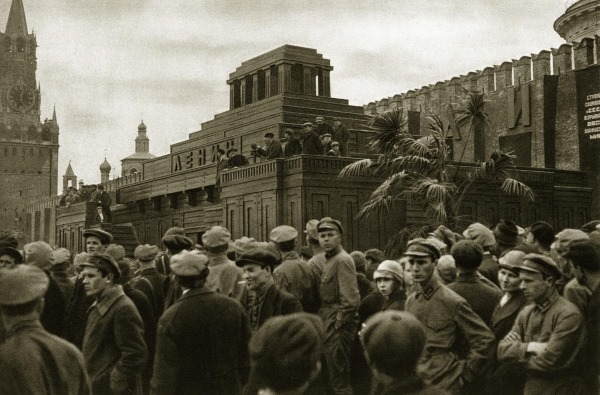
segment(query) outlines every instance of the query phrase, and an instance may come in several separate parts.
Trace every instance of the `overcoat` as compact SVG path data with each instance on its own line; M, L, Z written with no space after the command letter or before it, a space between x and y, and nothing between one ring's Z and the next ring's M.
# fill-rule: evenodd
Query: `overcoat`
M465 299L472 309L484 322L489 328L491 326L492 315L496 306L502 297L502 293L498 289L490 287L484 283L473 273L459 273L455 282L446 285L452 290Z
M175 304L166 310L159 322L156 353L153 378L151 384L151 393L160 395L177 394L235 395L240 393L249 373L248 343L251 333L248 319L242 306L236 300L203 288L188 290Z

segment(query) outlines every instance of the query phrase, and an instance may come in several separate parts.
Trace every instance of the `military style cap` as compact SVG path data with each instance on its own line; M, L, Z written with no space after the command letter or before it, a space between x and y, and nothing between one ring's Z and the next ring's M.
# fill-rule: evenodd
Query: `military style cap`
M110 255L102 253L93 253L88 255L87 259L83 262L78 265L82 268L89 267L96 268L100 270L104 271L108 273L113 273L113 277L114 281L118 280L121 275L121 273L118 265L115 261Z
M94 236L100 239L102 245L107 245L113 242L113 236L109 233L103 230L99 229L86 229L88 230L84 230L83 235L84 238L91 237L89 236Z
M388 310L374 315L366 321L365 328L360 335L361 341L368 356L378 369L384 372L397 372L401 369L413 369L424 347L426 337L424 327L415 316L408 312Z
M336 141L333 141L331 144L332 147L336 146L340 146L340 143Z
M336 230L341 234L345 233L342 225L341 222L330 217L323 217L319 222L317 226L317 231L319 232L329 230Z
M286 225L282 225L273 229L270 234L270 240L276 243L280 243L288 241L295 240L298 235L298 231L294 228L290 226Z
M158 248L154 245L145 244L145 245L138 245L134 251L134 257L139 260L145 262L154 260L159 252Z
M493 231L484 225L480 223L473 223L463 232L463 236L467 239L474 241L484 248L494 246L496 242Z
M326 133L322 135L321 134L321 139L326 137L330 137L331 139L331 135L330 133Z
M53 264L56 265L64 263L69 261L71 257L71 253L68 249L64 248L59 248L55 250L54 251L54 260Z
M179 276L185 277L188 276L199 276L203 275L205 278L208 274L208 259L205 255L194 253L187 251L183 251L172 256L170 260L170 267L173 273Z
M383 278L391 276L395 279L401 283L404 283L404 272L402 266L398 262L391 260L385 260L380 263L373 275L373 279L375 280L378 278Z
M306 224L305 230L304 233L306 233L309 237L313 239L318 240L318 234L317 227L319 223L319 220L315 219L310 219Z
M303 123L302 127L304 128L305 127L311 127L314 125L310 122L307 122Z
M214 226L203 234L202 239L203 244L207 247L217 247L229 244L231 240L231 234L226 228L219 226Z
M0 248L0 256L5 255L12 257L15 261L16 265L24 262L24 258L22 254L16 249L11 247L2 247L4 248Z
M539 273L551 276L557 279L561 277L562 273L559 267L554 260L549 257L545 255L539 254L528 254L524 256L522 265L515 270L520 271L525 271L535 273Z
M324 121L324 117L322 116L317 116L316 119L316 121Z
M407 248L403 255L406 256L418 256L422 257L429 256L433 258L434 260L439 258L441 256L441 252L436 243L435 243L428 239L421 238L417 238L412 240L408 242Z
M45 295L49 285L49 279L45 272L39 268L28 265L19 265L12 269L3 270L0 273L0 305L9 306L21 305L32 301Z
M46 270L52 267L54 260L54 256L53 251L51 247L48 243L41 241L38 241L24 245L24 251L25 259L26 263L36 266L43 270Z
M249 264L254 264L262 266L260 267L270 266L272 270L276 266L281 262L281 257L276 253L266 249L253 249L242 254L236 261L236 266L242 267Z
M190 248L194 245L193 241L189 238L185 236L177 234L167 234L162 239L162 243L170 250L178 250L176 251L184 250Z

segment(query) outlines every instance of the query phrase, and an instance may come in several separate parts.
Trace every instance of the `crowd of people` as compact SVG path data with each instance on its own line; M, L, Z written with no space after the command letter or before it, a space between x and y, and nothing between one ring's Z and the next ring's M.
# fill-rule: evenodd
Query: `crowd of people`
M19 251L17 239L9 234L0 236L0 394L518 394L599 394L600 388L600 221L593 221L580 228L555 231L549 223L538 221L524 229L505 219L490 227L475 222L459 233L442 225L408 242L401 256L388 256L380 249L346 252L342 244L344 228L340 221L327 217L308 221L303 231L284 224L271 230L268 243L244 236L234 241L226 228L213 226L195 243L181 227L166 231L160 245L139 245L130 257L106 230L89 229L84 232L86 251L74 256L66 248L53 248L42 240L27 244Z

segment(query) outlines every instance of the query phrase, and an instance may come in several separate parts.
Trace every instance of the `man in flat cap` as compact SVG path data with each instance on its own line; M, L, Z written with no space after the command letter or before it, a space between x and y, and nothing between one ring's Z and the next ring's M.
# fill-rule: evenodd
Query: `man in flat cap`
M283 131L286 139L286 143L284 149L284 155L286 158L302 154L302 145L295 132L291 128L287 128Z
M112 222L112 215L110 207L112 200L109 194L105 190L103 184L98 184L96 191L92 194L90 202L97 204L97 210L101 223L108 223Z
M80 264L83 270L81 274L87 295L93 297L95 301L89 309L82 349L86 364L87 371L91 381L93 394L132 393L139 389L141 375L149 355L143 337L144 324L140 315L132 301L125 295L121 286L114 283L120 277L120 271L116 262L107 254L91 253L85 263Z
M420 285L418 291L407 298L406 311L414 314L425 327L426 339L424 354L417 365L417 372L422 379L440 388L456 394L477 393L484 367L492 346L494 338L491 331L463 298L441 283L434 273L437 262L441 255L438 246L427 239L418 238L410 241L404 254L408 259L408 265L412 272L414 281Z
M103 230L99 229L88 229L83 231L83 237L85 238L86 248L86 252L89 253L97 252L99 253L104 251L107 247L113 240L113 236L109 233Z
M323 116L317 116L315 119L316 127L315 125L315 129L316 133L320 136L324 136L322 135L327 134L331 135L333 133L333 129L331 125L325 122L325 120Z
M326 152L326 156L337 157L341 157L340 148L340 143L336 141L331 141L331 145L330 143L331 148L330 150Z
M91 393L85 368L83 355L76 347L44 330L40 322L40 314L44 307L44 297L49 283L47 275L40 269L30 265L20 265L12 270L3 270L0 274L0 315L7 332L6 341L0 345L0 394L72 394L83 395Z
M423 350L426 340L426 330L416 317L407 312L390 310L378 313L371 317L365 324L364 328L360 333L360 337L368 363L375 379L375 384L371 393L385 395L407 394L438 395L448 394L444 391L428 385L416 375L416 367Z
M163 288L166 276L158 272L156 268L155 261L157 255L159 251L157 246L146 244L137 246L134 252L134 256L137 260L139 265L139 270L138 275L148 280L152 286L157 304L158 308L158 312L155 312L157 317L161 316L164 310L164 297Z
M220 226L214 226L203 234L202 241L206 251L205 253L209 260L208 266L210 270L206 283L207 288L215 292L231 297L236 297L237 285L242 279L242 270L236 266L234 262L228 259L227 254L228 249L231 242L231 234L228 229Z
M318 313L325 322L326 333L324 347L330 383L335 394L353 394L350 382L350 360L351 348L357 331L358 321L357 311L360 301L360 296L356 277L356 273L353 259L342 247L343 226L339 221L329 217L320 219L317 228L320 244L324 251L326 260L323 270L320 287L321 307Z
M479 223L472 223L463 233L463 235L467 240L471 240L478 244L483 249L484 253L481 265L479 266L478 270L484 277L497 286L499 287L497 275L499 269L497 259L492 253L492 251L495 247L496 243L494 232L483 224Z
M532 303L523 308L517 318L511 331L498 345L498 361L521 362L528 375L525 382L524 394L585 394L579 361L585 338L585 331L583 319L577 307L559 295L555 283L561 276L561 272L557 264L548 256L537 254L529 254L524 257L523 264L517 268L525 297Z
M282 146L279 140L275 138L275 134L271 132L264 133L264 147L260 147L254 143L252 146L253 152L260 156L269 160L283 157L283 151Z
M320 136L320 138L323 152L321 153L326 156L331 149L331 147L332 141L330 133L326 133Z
M323 155L323 147L319 135L315 132L313 123L307 122L302 125L303 129L302 134L302 154L309 155Z
M159 271L167 276L167 280L165 280L164 291L165 302L164 307L165 309L172 305L181 295L182 291L181 287L179 287L174 276L172 275L170 267L170 258L179 253L190 249L194 246L194 242L185 235L185 229L183 228L173 227L166 231L162 239L162 243L167 249L167 254L161 256L158 262L165 271L159 270Z
M295 296L279 289L274 283L272 275L274 269L280 262L280 257L277 252L266 249L253 249L242 254L236 261L236 265L244 270L242 277L246 284L248 291L241 300L248 313L252 330L255 331L268 319L273 316L284 315L302 311L301 305Z
M276 285L281 289L294 295L301 303L304 311L316 311L318 304L318 284L316 281L316 277L312 275L310 268L307 263L303 260L295 250L298 231L293 227L286 225L275 227L271 232L270 239L281 255L282 261L273 271L273 277Z
M248 345L251 333L247 317L242 307L237 301L208 289L204 283L210 270L206 256L186 251L171 257L171 268L183 290L183 296L172 306L166 310L159 322L154 372L151 384L151 393L163 395L172 394L190 394L197 393L229 395L240 394L243 386L247 379L249 370Z
M315 315L304 313L297 313L289 315L270 318L254 335L249 345L251 362L250 386L265 391L271 394L286 394L295 395L319 393L316 380L321 370L322 345L324 337L324 328L322 320Z
M348 129L342 123L341 119L335 117L334 121L334 125L332 135L332 139L340 144L340 156L344 157L348 155L348 142L350 135Z
M227 167L230 168L240 167L248 165L249 163L245 156L243 154L239 153L237 148L235 147L230 147L227 151L227 155L228 159L227 163Z

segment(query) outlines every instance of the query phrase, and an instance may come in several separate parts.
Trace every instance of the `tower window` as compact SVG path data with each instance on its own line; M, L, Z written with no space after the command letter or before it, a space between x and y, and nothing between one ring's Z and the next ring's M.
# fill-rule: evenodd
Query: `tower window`
M25 52L26 44L24 38L20 37L18 37L16 42L17 52Z

